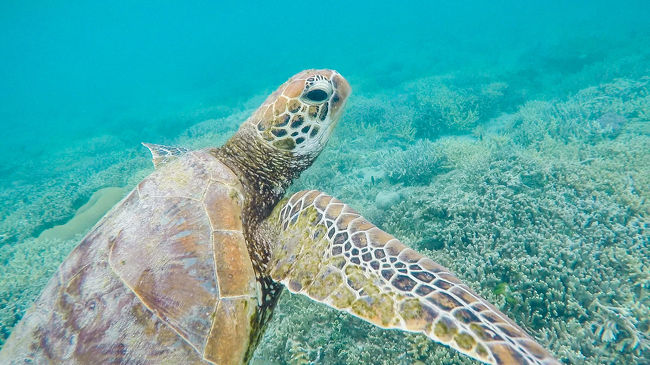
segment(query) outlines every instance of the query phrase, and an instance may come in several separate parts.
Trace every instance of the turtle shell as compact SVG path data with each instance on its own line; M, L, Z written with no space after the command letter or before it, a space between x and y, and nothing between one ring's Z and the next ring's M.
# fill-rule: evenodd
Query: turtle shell
M246 357L253 320L258 307L257 282L244 237L241 217L244 201L243 189L236 175L207 151L194 151L170 162L147 177L119 204L104 217L72 252L59 269L35 304L10 336L0 357L17 361L25 359L58 363L111 363L116 362L141 363L241 363Z

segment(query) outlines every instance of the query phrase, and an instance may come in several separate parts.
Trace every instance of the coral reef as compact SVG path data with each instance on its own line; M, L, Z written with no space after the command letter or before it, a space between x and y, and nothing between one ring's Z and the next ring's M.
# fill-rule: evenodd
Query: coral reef
M592 144L606 138L612 138L618 135L630 121L648 121L647 111L650 107L649 97L650 93L649 79L645 77L638 80L618 79L610 83L584 89L566 100L554 103L539 101L528 102L513 115L501 116L507 119L509 124L508 133L514 141L525 146L541 142L547 137L565 142L576 141L581 141Z
M342 199L379 226L447 267L524 327L563 362L586 364L650 363L650 249L649 245L650 195L650 91L647 67L639 66L650 59L645 53L610 67L611 56L587 49L584 58L579 51L539 60L539 70L519 70L514 73L479 73L466 77L450 75L424 77L372 93L361 93L349 102L348 111L319 160L292 186L291 191L316 188ZM73 220L78 209L96 192L107 187L131 188L152 169L147 151L115 136L94 138L61 151L45 151L35 160L2 166L1 191L0 232L0 345L89 224L75 224L70 234L39 237L44 231ZM473 362L419 335L383 330L353 317L285 292L252 363L402 364L425 363L468 364ZM203 121L185 130L176 140L154 142L197 148L220 144L239 127L261 96L226 117ZM543 74L572 64L572 74Z
M392 149L384 153L384 162L382 167L387 173L388 179L393 183L402 183L408 185L423 184L427 184L435 174L445 171L446 157L435 144L427 140L419 140L405 149L407 150Z
M37 236L46 229L63 224L75 215L77 209L87 202L94 192L102 188L112 186L117 187L132 186L148 172L152 170L149 159L144 152L144 147L134 146L126 146L121 139L109 136L90 139L61 151L43 151L39 159L23 161L13 167L13 173L5 179L0 178L0 196L2 203L0 207L0 247Z
M510 94L507 81L495 80L490 77L462 77L455 75L446 75L419 79L404 85L404 92L411 97L407 99L412 110L417 110L414 125L418 138L434 138L443 133L459 133L471 131L480 123L485 122L497 112L505 110L505 104L511 104L516 96Z

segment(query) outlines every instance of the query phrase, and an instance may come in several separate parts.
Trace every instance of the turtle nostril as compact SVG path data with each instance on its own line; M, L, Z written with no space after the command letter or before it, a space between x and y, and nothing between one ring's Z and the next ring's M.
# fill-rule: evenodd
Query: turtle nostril
M325 90L319 89L315 89L311 90L305 94L305 97L311 101L316 102L321 102L327 99L329 95L328 94Z

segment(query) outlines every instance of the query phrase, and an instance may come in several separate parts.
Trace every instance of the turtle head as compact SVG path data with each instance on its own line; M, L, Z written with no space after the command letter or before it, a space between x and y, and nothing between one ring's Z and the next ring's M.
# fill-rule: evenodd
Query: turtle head
M343 108L351 91L349 84L340 74L332 70L306 70L295 75L273 92L240 128L237 133L220 148L214 150L214 155L239 174L245 184L254 192L251 196L258 211L269 213L271 208L281 197L288 186L304 170L309 167L325 146L342 114Z
M351 90L347 81L336 71L324 69L325 70L306 70L295 75L277 89L266 100L247 122L252 124L261 140L276 149L289 152L298 157L305 156L314 157L319 154L327 142L342 113L343 109Z

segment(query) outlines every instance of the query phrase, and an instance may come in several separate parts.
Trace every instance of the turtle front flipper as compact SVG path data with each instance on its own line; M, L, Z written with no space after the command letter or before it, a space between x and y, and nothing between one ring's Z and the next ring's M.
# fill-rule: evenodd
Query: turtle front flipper
M433 340L449 346L468 356L489 364L558 364L553 357L522 329L492 305L472 291L447 269L404 245L398 240L375 226L339 200L318 191L303 191L295 194L288 200L280 203L261 228L272 246L268 272L273 279L284 284L291 292L304 294L315 300L345 311L381 327L423 333Z

